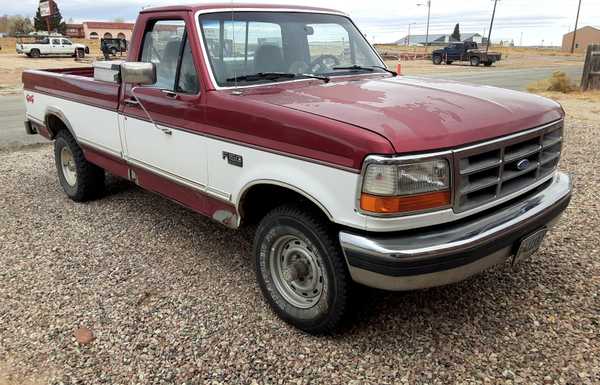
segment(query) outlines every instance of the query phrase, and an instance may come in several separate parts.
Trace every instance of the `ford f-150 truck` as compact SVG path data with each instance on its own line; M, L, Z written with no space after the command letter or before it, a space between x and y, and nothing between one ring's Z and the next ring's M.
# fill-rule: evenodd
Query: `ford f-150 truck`
M78 203L100 196L106 171L175 201L230 228L257 223L253 251L259 285L268 303L281 318L308 332L321 333L336 328L352 301L351 293L355 283L386 290L410 290L455 283L499 263L516 263L536 252L547 230L556 222L571 198L571 178L557 169L563 141L564 112L559 103L537 96L497 88L400 76L385 68L383 61L346 14L333 10L298 6L198 4L143 9L137 20L127 61L110 66L116 73L105 81L95 80L93 68L24 71L23 77L27 132L53 140L58 179L67 196Z

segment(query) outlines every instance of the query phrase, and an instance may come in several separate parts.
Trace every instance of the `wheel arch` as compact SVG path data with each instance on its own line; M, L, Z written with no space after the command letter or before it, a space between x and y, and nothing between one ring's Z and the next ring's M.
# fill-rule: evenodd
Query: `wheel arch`
M77 137L74 132L73 128L65 114L64 114L60 108L52 106L47 106L44 116L44 123L47 128L50 135L50 139L54 139L60 130L67 129L73 137L77 142Z
M295 197L299 201L303 201L312 205L330 221L333 222L333 216L324 204L312 195L302 189L282 181L271 179L258 179L247 183L241 190L236 201L236 208L242 222L248 221L252 222L256 217L266 213L267 211L281 203L293 201ZM256 202L261 203L259 209L257 210L249 205ZM264 201L268 202L265 206Z

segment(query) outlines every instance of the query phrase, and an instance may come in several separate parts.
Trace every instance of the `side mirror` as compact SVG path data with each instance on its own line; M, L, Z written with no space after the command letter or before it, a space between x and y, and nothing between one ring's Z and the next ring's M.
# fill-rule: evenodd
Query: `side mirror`
M126 62L121 64L121 78L123 83L143 85L151 85L155 84L157 80L156 73L156 67L154 63L144 62Z

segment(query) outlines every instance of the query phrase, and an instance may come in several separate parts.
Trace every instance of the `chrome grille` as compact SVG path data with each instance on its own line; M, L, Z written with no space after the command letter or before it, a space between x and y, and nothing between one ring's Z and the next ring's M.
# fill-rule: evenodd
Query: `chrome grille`
M525 190L529 187L551 176L558 164L562 148L563 130L563 120L552 124L492 141L455 151L455 183L454 206L455 212L463 212L508 196Z

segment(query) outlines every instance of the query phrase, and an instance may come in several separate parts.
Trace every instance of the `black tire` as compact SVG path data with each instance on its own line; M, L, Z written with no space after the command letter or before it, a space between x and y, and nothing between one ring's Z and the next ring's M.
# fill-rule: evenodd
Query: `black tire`
M118 52L116 48L114 47L112 47L110 51L113 56L116 56Z
M433 63L433 64L438 65L440 65L442 62L442 57L438 55L434 55L432 59Z
M445 63L447 64L445 65L451 65L453 61L449 60L448 59Z
M40 51L37 49L32 49L29 54L30 57L35 58L39 58L41 55Z
M494 63L490 61L486 62L484 64L485 67L489 67Z
M60 130L54 142L55 162L59 181L67 196L74 201L79 202L84 202L97 197L101 194L104 188L104 184L105 174L103 169L87 161L84 156L83 152L71 134L66 130ZM63 148L72 155L72 163L70 169L75 172L75 183L68 183L63 166Z
M77 59L81 59L85 58L85 51L82 49L77 49L75 52L75 56Z
M470 65L473 66L479 66L480 62L480 58L476 56L472 56L470 59Z
M274 209L263 218L258 227L254 242L254 252L256 259L256 274L262 293L273 310L280 318L296 327L309 333L318 334L331 332L340 324L346 311L349 294L352 283L335 233L328 222L311 209L296 205L284 205ZM280 243L287 238L293 239L280 250L290 255L285 270L288 274L279 275L274 264L284 264L284 256L277 253ZM286 287L292 287L296 296L306 300L301 308L288 299L282 285L283 281L287 281ZM295 265L302 259L302 251L309 252L312 264L305 263L302 277ZM318 297L304 298L303 290L308 290L309 297L319 291ZM308 289L301 287L302 283L309 284ZM300 253L294 254L294 248L300 249ZM310 287L312 281L318 288ZM295 261L290 265L289 260Z

